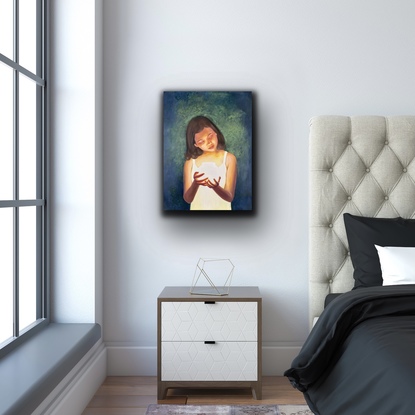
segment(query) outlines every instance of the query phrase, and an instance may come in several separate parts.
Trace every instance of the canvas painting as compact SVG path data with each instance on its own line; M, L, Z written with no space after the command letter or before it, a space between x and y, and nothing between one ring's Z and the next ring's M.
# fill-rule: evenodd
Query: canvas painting
M253 211L253 167L252 144L252 91L166 91L163 95L163 204L164 211L249 212Z

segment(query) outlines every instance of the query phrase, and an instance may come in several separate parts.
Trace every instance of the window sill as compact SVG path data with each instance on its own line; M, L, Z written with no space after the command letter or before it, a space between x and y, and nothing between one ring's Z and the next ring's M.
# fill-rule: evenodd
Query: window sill
M62 324L52 323L14 350L9 353L0 360L0 378L2 382L0 390L0 413L5 415L10 414L31 414L37 407L92 347L101 338L101 327L97 324Z

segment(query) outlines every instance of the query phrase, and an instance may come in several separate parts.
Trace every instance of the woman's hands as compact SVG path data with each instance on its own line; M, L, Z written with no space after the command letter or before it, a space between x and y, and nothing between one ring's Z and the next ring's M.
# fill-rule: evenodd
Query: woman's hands
M192 174L192 169L193 161L190 159L185 161L183 176L183 197L186 202L190 204L192 203L199 187L200 186L205 186L212 189L215 193L225 201L232 202L234 197L235 191L237 171L237 164L236 157L229 152L226 159L226 182L222 186L220 185L221 177L210 179L202 172L196 172Z
M206 186L213 189L219 185L221 178L220 176L218 179L212 179L213 181L207 177L204 176L204 173L196 172L195 172L193 176L194 182L198 185Z
M189 205L193 200L200 185L201 186L205 186L212 189L217 192L217 189L220 189L219 182L220 184L221 176L217 179L210 179L202 172L195 172L191 177L185 175L184 199ZM186 177L190 178L187 181Z

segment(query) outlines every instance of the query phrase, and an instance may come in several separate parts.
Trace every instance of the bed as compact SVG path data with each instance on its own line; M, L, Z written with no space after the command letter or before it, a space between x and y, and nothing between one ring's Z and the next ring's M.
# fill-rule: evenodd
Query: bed
M415 413L415 154L415 116L356 116L320 116L310 119L309 311L311 331L299 354L285 373L294 387L302 391L311 410L318 415L403 415Z

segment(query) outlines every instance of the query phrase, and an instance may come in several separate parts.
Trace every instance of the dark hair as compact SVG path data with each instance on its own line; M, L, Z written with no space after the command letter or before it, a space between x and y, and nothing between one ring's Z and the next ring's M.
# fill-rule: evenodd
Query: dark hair
M204 128L209 127L213 129L217 135L218 141L218 149L224 150L226 147L224 136L217 126L208 118L204 116L196 116L190 120L187 126L186 133L186 152L185 154L186 160L199 157L203 152L201 149L195 146L194 138L196 134L203 130Z

